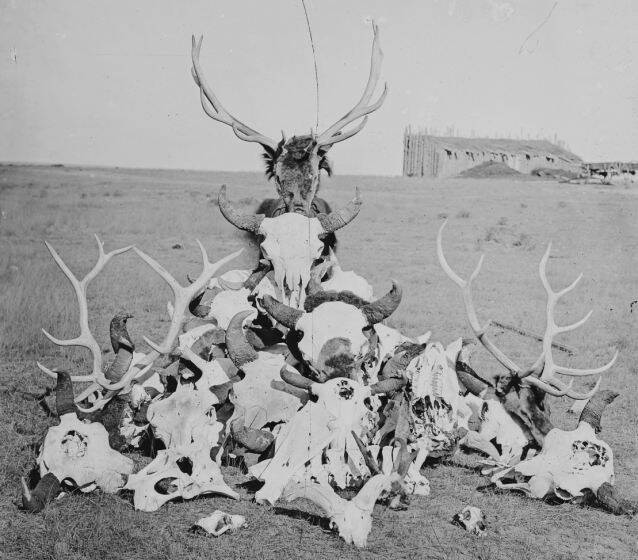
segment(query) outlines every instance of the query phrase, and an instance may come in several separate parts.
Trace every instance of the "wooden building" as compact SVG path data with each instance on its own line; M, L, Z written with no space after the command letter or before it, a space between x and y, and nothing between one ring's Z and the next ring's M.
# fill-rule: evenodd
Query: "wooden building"
M403 175L411 177L454 177L463 171L489 161L501 162L522 173L529 174L535 169L557 169L580 173L583 164L582 159L567 150L547 140L532 140L450 137L435 136L407 127L404 133L404 146Z

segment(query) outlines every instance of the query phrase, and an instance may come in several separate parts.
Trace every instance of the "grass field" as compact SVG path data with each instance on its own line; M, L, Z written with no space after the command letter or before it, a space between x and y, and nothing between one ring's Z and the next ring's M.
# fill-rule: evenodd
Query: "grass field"
M551 505L481 487L487 481L476 472L474 456L459 456L454 461L426 466L433 493L427 498L414 498L407 512L393 512L377 504L367 550L357 550L322 528L308 503L280 504L271 508L251 503L251 494L241 485L241 501L209 496L184 503L170 503L154 513L134 512L129 496L94 494L67 497L52 504L40 515L23 514L13 503L20 493L19 478L34 461L33 446L52 422L29 396L52 384L35 366L35 360L81 372L87 367L82 351L61 352L41 335L41 326L60 338L77 333L74 294L42 243L48 239L73 270L85 274L96 258L94 231L105 243L106 250L134 243L181 279L200 271L196 237L205 244L213 261L247 244L247 240L220 216L215 199L221 184L227 183L232 201L250 210L274 189L259 174L23 166L3 166L0 173L0 558L66 559L237 558L302 558L625 559L638 558L638 521L568 504ZM322 195L333 203L345 203L359 185L365 203L359 217L339 234L341 264L368 277L378 294L386 291L393 277L404 287L404 300L389 323L412 336L432 329L433 339L447 343L459 336L470 336L458 290L438 267L435 249L436 232L444 216L450 219L443 241L449 261L463 275L470 273L482 251L487 255L474 293L479 316L543 333L545 296L536 268L549 240L554 242L547 273L555 288L566 286L582 270L583 280L558 308L558 321L576 320L593 307L594 314L586 325L560 340L579 350L575 358L556 352L557 362L578 367L604 364L617 347L621 355L601 386L622 392L603 418L603 437L614 449L617 485L627 497L638 499L638 186L569 185L507 179L427 181L377 177L337 177L323 182ZM108 349L108 322L115 311L124 308L135 315L128 330L141 348L143 334L158 340L168 325L165 310L170 291L132 251L112 261L90 289L89 302L93 331L104 349ZM216 508L247 516L248 527L216 540L187 533L190 525ZM483 508L490 528L484 540L471 537L449 522L454 513L467 504ZM497 330L493 333L500 346L522 363L531 363L540 351L540 343ZM570 403L552 398L554 424L568 429L576 420L565 413ZM483 351L477 351L477 368L484 372L499 367ZM256 252L253 246L233 264L233 268L252 265ZM239 484L247 480L239 471L226 469L227 480Z

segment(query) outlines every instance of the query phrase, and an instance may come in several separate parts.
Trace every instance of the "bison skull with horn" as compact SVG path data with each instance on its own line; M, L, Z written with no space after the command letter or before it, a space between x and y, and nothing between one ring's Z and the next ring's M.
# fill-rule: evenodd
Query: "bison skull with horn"
M266 276L269 270L261 267L255 271L245 270L234 270L228 271L219 277L211 280L205 290L193 299L189 305L190 312L198 318L213 322L222 329L227 329L230 321L239 311L250 310L255 311L252 298L262 298L265 294L276 295L275 287Z
M304 301L313 262L321 256L323 246L322 239L327 235L345 226L355 218L360 210L361 201L357 190L355 198L345 207L327 214L320 214L311 218L295 213L287 213L270 219L261 214L244 214L233 207L226 195L226 187L222 186L218 198L220 211L229 222L240 229L256 234L262 238L261 247L264 257L270 262L275 274L275 282L280 291L283 300L297 307L301 307Z
M265 351L256 351L247 340L242 324L252 313L245 311L237 314L230 322L226 335L226 345L230 359L243 377L233 384L230 398L234 406L233 414L226 425L231 432L235 441L250 451L256 453L261 453L268 447L274 438L271 432L261 428L265 426L287 421L294 416L300 405L300 399L289 392L277 389L282 385L279 374L285 362L285 357L280 353L273 353Z
M85 492L89 492L98 487L106 492L114 493L124 486L125 476L133 472L134 466L133 461L109 447L109 434L102 424L98 422L81 421L78 417L78 411L75 405L71 377L67 372L59 372L56 390L56 409L61 423L49 429L43 441L37 461L42 479L35 489L30 490L23 478L23 507L30 511L39 512L49 500L55 498L61 489L60 483L67 480Z
M362 375L360 366L373 349L371 339L374 332L371 327L390 316L397 308L401 300L402 292L397 283L393 281L393 287L388 293L377 300L368 303L347 292L339 293L326 292L314 296L306 301L306 311L293 308L268 296L262 300L262 305L275 320L291 330L287 339L293 353L309 369L309 373L318 381L324 381L333 377L351 377L359 379Z

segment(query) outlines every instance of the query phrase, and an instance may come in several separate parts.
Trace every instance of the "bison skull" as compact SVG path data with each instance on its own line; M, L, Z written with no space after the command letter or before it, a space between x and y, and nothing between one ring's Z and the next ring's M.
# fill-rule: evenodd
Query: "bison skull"
M467 506L453 517L453 523L459 525L472 534L479 536L484 536L486 528L485 517L484 513L479 508L472 506Z
M322 239L327 235L346 225L355 218L359 211L361 204L358 194L347 207L327 214L320 214L312 218L296 213L287 213L271 218L266 218L263 214L257 215L243 214L234 208L226 196L225 185L219 193L219 208L226 219L235 226L258 235L262 238L261 247L265 258L269 260L275 270L275 281L280 292L280 297L291 306L302 308L309 280L312 263L319 258L324 246Z
M206 517L199 519L190 529L191 532L203 532L218 537L228 531L234 532L245 525L245 517L241 515L234 515L228 514L220 510L216 510Z
M361 378L361 365L373 350L370 342L373 331L371 327L388 317L398 306L401 300L401 290L395 282L393 287L388 294L373 302L367 303L351 294L326 292L308 298L305 312L286 305L266 296L261 304L275 320L292 330L289 340L294 342L299 356L310 369L317 380L322 381L334 377L348 377Z
M80 421L74 412L61 415L59 425L50 428L45 438L37 460L42 478L48 473L53 473L58 480L70 479L86 493L97 486L106 492L115 493L124 485L126 475L132 473L134 466L133 461L109 447L108 432L101 423Z

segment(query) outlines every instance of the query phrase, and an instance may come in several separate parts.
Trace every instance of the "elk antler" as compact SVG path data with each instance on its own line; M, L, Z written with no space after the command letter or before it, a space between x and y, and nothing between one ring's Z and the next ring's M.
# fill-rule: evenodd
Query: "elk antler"
M581 279L582 274L568 287L558 292L553 291L546 277L546 266L551 248L550 243L539 265L539 273L548 297L546 312L546 329L543 341L543 351L532 367L527 370L523 370L500 350L494 344L486 335L486 327L481 326L476 315L471 294L471 284L478 274L483 261L483 254L477 266L467 281L462 279L451 269L444 256L442 248L442 232L447 222L447 219L439 229L437 237L437 253L441 266L446 273L461 289L468 319L471 327L477 338L490 353L507 369L518 378L554 396L567 396L576 400L589 399L597 390L600 384L600 378L592 390L585 394L578 393L572 390L573 379L567 386L553 376L557 373L575 377L604 373L615 363L618 353L604 366L593 369L576 369L556 365L553 360L552 349L553 337L557 334L573 330L584 324L591 315L591 311L582 319L570 325L557 326L553 317L555 306L559 299L574 288Z
M194 80L200 90L200 98L203 110L210 118L230 126L237 137L248 142L255 142L269 147L273 150L277 149L278 143L273 139L263 135L257 131L249 127L237 119L227 111L220 102L213 91L208 84L205 78L200 64L199 59L203 38L203 34L198 40L192 35L192 61L193 65L191 71Z
M112 257L128 251L132 246L114 250L108 253L104 253L104 245L97 235L94 235L98 245L98 261L82 280L78 280L59 255L48 242L44 242L56 263L70 282L75 292L79 308L80 335L71 339L59 339L53 336L44 329L41 330L49 340L59 346L71 346L84 347L91 352L93 361L92 374L71 376L71 380L77 382L84 382L91 381L106 389L115 391L125 386L130 380L130 374L123 377L118 382L112 383L106 378L102 369L102 353L99 345L90 331L88 319L87 289L89 284L102 270ZM57 378L57 373L37 362L38 367L45 373L53 378Z
M471 286L473 281L478 275L484 259L484 255L481 256L477 265L468 280L464 280L457 275L449 265L443 253L442 244L442 233L447 221L446 219L439 229L437 236L437 255L441 266L450 279L460 287L462 294L467 316L470 325L476 337L481 343L496 359L502 365L512 373L518 375L522 374L523 370L512 360L499 349L495 345L487 336L486 330L490 322L485 323L485 327L481 325L477 317L472 298L471 291Z
M388 90L387 83L384 86L384 90L376 102L370 104L371 99L379 79L383 55L379 43L379 29L375 22L372 23L374 36L373 40L370 71L368 81L361 98L357 104L347 113L340 119L319 135L316 141L316 146L325 148L354 136L364 128L367 122L367 115L377 110L384 102ZM342 133L342 129L349 124L363 118L359 124L346 132Z
M243 253L243 248L213 263L210 262L205 248L199 240L197 240L202 255L203 265L203 270L193 283L186 287L181 286L170 273L151 257L139 249L134 248L135 252L156 272L163 278L173 291L174 301L170 327L164 339L160 344L156 344L144 336L145 341L156 353L151 352L140 362L139 366L144 366L153 361L161 354L168 354L173 348L175 340L179 333L185 313L192 299L203 289L218 270L225 264Z
M582 277L582 273L569 286L558 292L554 291L548 281L546 271L546 265L552 248L550 243L539 264L539 276L547 294L546 317L546 331L543 339L542 372L539 379L530 375L533 371L529 371L522 377L527 377L527 382L538 387L555 396L567 396L577 400L589 399L595 394L599 387L601 380L600 377L592 390L584 394L577 393L571 390L573 379L567 386L553 376L557 373L573 377L594 375L603 373L611 368L617 359L618 350L607 364L598 368L586 369L578 369L559 366L554 363L552 351L552 342L555 335L573 330L584 324L592 314L591 310L580 320L570 325L558 326L555 321L554 316L555 307L559 299L576 287Z

